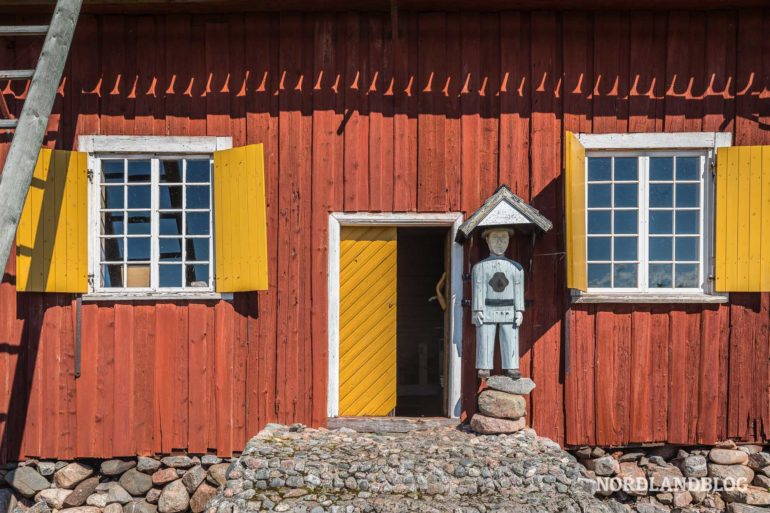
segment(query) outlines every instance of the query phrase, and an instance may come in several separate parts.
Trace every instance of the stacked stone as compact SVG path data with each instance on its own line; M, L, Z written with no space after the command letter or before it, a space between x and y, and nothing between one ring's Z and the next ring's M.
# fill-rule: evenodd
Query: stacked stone
M671 445L666 445L650 448L636 448L616 451L609 453L598 447L583 447L573 452L586 470L586 475L599 481L603 478L617 477L648 485L611 492L597 492L597 495L614 498L628 506L628 510L643 513L668 513L672 511L748 513L770 513L770 452L757 445L738 445L728 440L713 447L692 447L687 449ZM713 482L739 483L744 485L721 490L697 489L698 479L709 478ZM664 483L674 483L686 481L686 489L653 491Z
M517 432L526 427L526 402L525 398L536 386L530 378L523 378L516 380L506 376L492 376L486 380L487 388L480 393L478 399L478 413L474 414L470 423L471 429L480 434L508 434Z
M62 513L200 513L205 510L206 503L225 482L225 475L230 464L213 455L198 456L167 456L161 459L142 457L136 459L80 460L75 462L31 460L7 465L0 470L0 513L47 513L51 511Z

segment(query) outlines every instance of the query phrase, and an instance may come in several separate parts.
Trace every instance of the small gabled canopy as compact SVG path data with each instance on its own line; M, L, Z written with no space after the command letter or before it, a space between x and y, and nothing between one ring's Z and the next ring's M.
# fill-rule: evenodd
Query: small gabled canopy
M471 215L458 229L455 242L463 243L469 238L475 229L484 227L501 226L512 227L529 231L533 230L545 232L552 228L552 223L537 210L512 192L507 185L501 185L492 196L487 199L480 208Z

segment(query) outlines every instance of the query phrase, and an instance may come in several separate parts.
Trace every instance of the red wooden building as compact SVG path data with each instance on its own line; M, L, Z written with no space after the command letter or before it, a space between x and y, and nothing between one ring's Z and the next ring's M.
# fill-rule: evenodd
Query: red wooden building
M715 147L770 144L770 11L755 2L664 2L579 5L569 0L541 3L493 0L459 6L441 1L337 2L316 11L298 1L261 3L263 11L245 3L85 2L45 139L47 148L84 151L85 142L126 135L141 146L144 136L223 137L229 146L264 145L268 289L227 295L103 296L83 294L78 331L78 293L17 291L16 259L10 258L0 285L0 459L102 457L174 452L233 454L267 422L325 424L329 415L346 412L335 381L341 360L330 340L345 340L336 321L345 316L345 240L387 240L386 235L354 233L353 224L395 229L398 248L397 305L415 305L398 311L397 415L460 415L475 409L474 331L461 297L470 293L462 277L485 251L477 239L462 247L451 244L452 230L503 183L552 221L555 228L534 240L519 238L510 254L527 268L527 309L521 335L522 372L538 383L529 403L529 422L539 433L565 445L710 444L725 438L766 442L770 435L769 352L770 293L736 291L770 289L748 284L717 295L711 264L721 236L738 237L729 247L750 249L731 264L760 273L770 262L764 243L769 216L750 193L742 199L755 208L719 233L720 187L710 168L723 169ZM567 283L567 220L565 167L567 131L584 147L588 196L583 227L587 292L571 293ZM0 40L0 69L33 67L41 42L30 37ZM36 1L3 2L3 24L46 22ZM6 116L19 114L27 83L0 81ZM770 150L727 196L770 178ZM126 288L150 277L107 270L96 281ZM656 232L656 201L673 201L664 215L675 225ZM591 239L606 213L608 254ZM130 230L118 252L129 269L132 257ZM0 162L7 151L12 133L0 131ZM430 297L446 293L450 300L446 315ZM206 271L185 283L212 282L213 264ZM79 377L75 377L77 339L83 351ZM655 185L678 191L675 199L653 191ZM635 212L632 230L623 229L626 210ZM443 271L448 277L444 292L433 290ZM637 191L624 207L623 184ZM164 162L148 164L163 179ZM685 227L690 214L698 219L692 233ZM642 136L597 138L593 134L630 134ZM660 242L673 256L657 258ZM683 198L696 187L695 204ZM120 159L143 153L135 146Z

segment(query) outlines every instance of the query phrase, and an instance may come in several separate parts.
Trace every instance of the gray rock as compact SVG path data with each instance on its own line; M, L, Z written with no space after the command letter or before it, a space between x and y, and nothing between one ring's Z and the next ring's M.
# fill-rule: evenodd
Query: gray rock
M647 495L646 476L644 471L633 462L620 462L618 468L618 476L620 479L629 480L628 483L636 483L632 485L626 491L631 495L643 496ZM645 482L645 485L640 484Z
M190 498L186 488L180 479L165 486L160 496L158 504L158 511L161 513L180 513L188 509Z
M58 510L63 508L64 502L72 492L71 490L61 489L49 489L40 491L35 497L36 502L44 501L50 508Z
M684 459L680 464L680 468L684 476L690 478L690 477L695 478L704 477L708 475L707 461L704 456L696 455L691 455Z
M77 507L68 508L60 510L60 513L101 513L101 509L97 507L87 506L81 506Z
M87 498L86 503L89 507L90 506L102 509L106 507L108 503L107 500L107 493L94 493Z
M762 451L762 446L750 444L746 444L738 447L738 450L745 452L750 455L753 454L758 453Z
M230 464L226 463L212 465L208 470L207 479L209 483L215 486L224 486L227 480L226 475L229 465Z
M488 378L486 382L488 387L492 389L511 394L524 395L528 395L535 387L535 383L529 378L523 378L516 380L506 376L495 375Z
M120 478L119 483L130 495L138 497L143 496L152 488L153 484L152 479L149 475L132 468L125 472Z
M186 488L189 494L193 494L200 484L206 479L207 473L200 465L196 465L187 471L182 478L182 481Z
M754 472L749 467L741 465L721 465L713 463L709 463L708 468L710 477L718 478L724 480L732 480L739 484L741 479L744 484L748 484L753 480Z
M644 453L638 452L629 452L631 453L626 453L622 455L619 459L619 462L623 463L624 462L635 462L639 460L640 458L644 456Z
M658 488L668 485L668 487L675 487L677 482L681 482L684 479L681 471L676 466L672 465L661 466L655 465L649 465L647 468L647 474L650 482L650 486Z
M145 457L139 457L136 468L138 471L146 473L151 474L158 470L161 466L161 462L153 458Z
M639 513L670 513L669 509L663 506L657 504L649 503L637 503L634 507L635 511Z
M471 429L476 432L482 434L507 434L514 433L523 429L526 425L524 416L516 420L501 419L487 416L478 413L473 415L470 424Z
M761 487L767 490L770 490L770 477L765 476L761 474L755 474L752 484L755 486Z
M96 493L101 494L106 496L106 504L118 503L122 505L131 501L132 499L131 495L117 482L112 481L112 482L101 483L96 488Z
M122 509L123 513L156 513L157 509L156 505L152 504L145 500L140 500L138 501L133 501L125 505L124 505Z
M215 455L206 454L201 457L201 464L207 466L208 466L216 464L223 462L221 458Z
M149 503L153 504L157 504L157 503L162 492L162 490L158 488L152 488L147 494L145 498L145 500Z
M207 502L216 495L217 489L205 482L200 484L200 485L190 499L190 504L189 506L192 513L201 513L205 510Z
M753 486L748 486L744 487L729 488L721 492L723 498L727 503L738 502L750 505L765 506L770 505L770 493L765 489Z
M749 467L756 471L757 471L765 467L770 466L770 454L765 452L758 452L750 455L747 463Z
M43 501L32 504L26 511L26 513L51 513L50 507ZM17 507L17 511L20 509L21 503Z
M478 408L480 413L487 416L514 420L522 417L526 415L526 402L523 396L503 392L494 390L485 390L478 396Z
M8 472L5 477L6 482L20 494L27 498L32 498L39 492L50 487L50 483L33 468L28 466L17 468Z
M106 476L116 476L120 475L136 466L136 461L126 461L117 459L113 459L102 462L100 469L101 473Z
M37 463L37 469L39 473L43 476L49 476L53 475L56 470L56 466L55 462L47 462L43 461Z
M72 492L65 500L63 504L64 508L72 508L81 506L85 504L87 499L95 490L99 483L99 477L91 477L79 483Z
M111 503L113 504L109 504L104 508L103 513L122 513L123 507L118 503Z
M710 461L722 465L743 465L747 463L749 459L749 455L742 451L729 449L715 448L710 451L709 456Z
M193 460L187 456L169 456L162 459L161 462L165 466L178 469L187 469L193 466L194 464Z
M75 462L67 465L54 474L54 481L58 487L63 488L72 489L79 483L93 474L93 470L91 467Z
M586 460L584 463L587 469L594 471L599 476L611 476L617 474L619 470L619 463L611 456L605 456L596 459Z

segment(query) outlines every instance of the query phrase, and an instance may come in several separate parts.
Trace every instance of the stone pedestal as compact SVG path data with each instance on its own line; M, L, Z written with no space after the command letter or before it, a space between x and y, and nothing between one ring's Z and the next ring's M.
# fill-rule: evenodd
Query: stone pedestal
M478 399L478 412L474 414L470 423L471 429L481 434L505 434L514 433L526 427L525 417L526 413L526 403L525 398L536 386L530 378L523 378L516 380L506 376L492 376L485 381L488 388L480 393Z

